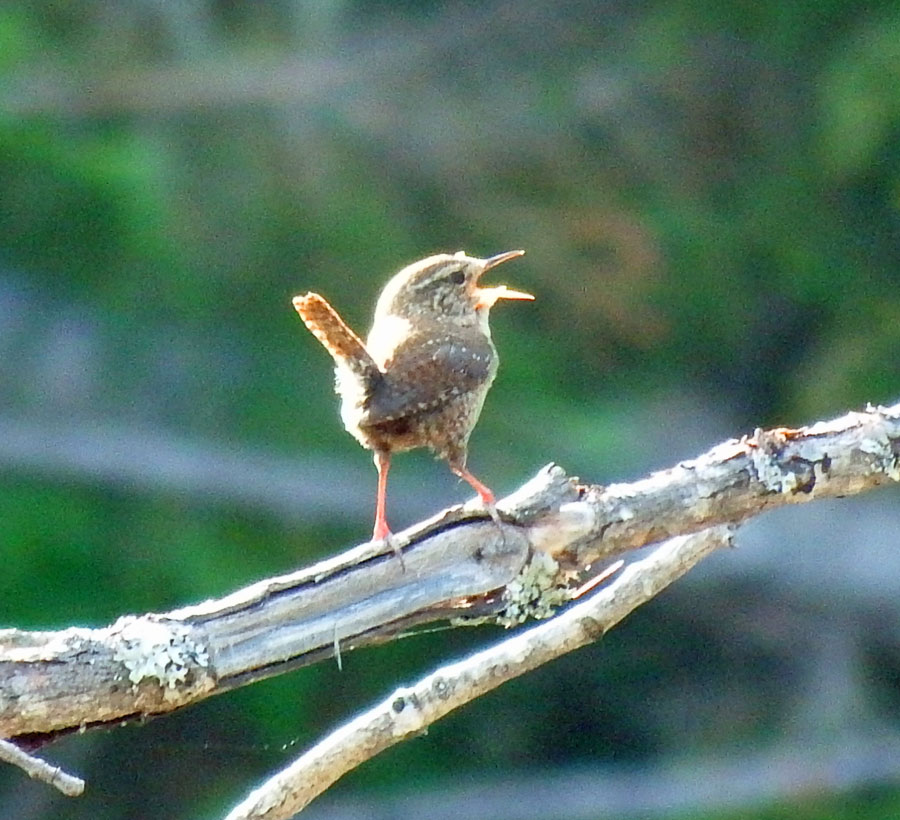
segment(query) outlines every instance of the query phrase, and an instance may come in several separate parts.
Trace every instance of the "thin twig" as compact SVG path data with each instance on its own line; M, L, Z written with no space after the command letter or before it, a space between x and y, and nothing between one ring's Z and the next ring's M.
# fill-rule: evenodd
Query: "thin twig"
M64 772L61 768L51 765L42 759L27 753L10 741L0 739L0 759L22 769L32 778L49 784L53 786L66 796L74 797L79 796L83 793L85 786L85 780Z

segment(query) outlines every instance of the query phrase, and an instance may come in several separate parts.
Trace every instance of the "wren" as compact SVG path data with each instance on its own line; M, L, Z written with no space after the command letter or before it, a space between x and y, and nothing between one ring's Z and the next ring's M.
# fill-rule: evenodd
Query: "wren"
M488 322L490 308L500 299L534 299L532 295L501 286L480 287L481 275L502 263L524 254L519 249L480 260L462 253L434 255L405 267L388 282L378 298L371 330L364 344L323 297L313 292L294 297L293 305L307 326L335 360L336 389L342 400L341 415L345 427L364 447L373 450L378 476L374 540L391 536L386 517L386 481L393 453L427 446L474 489L494 517L494 493L467 470L467 444L499 365Z

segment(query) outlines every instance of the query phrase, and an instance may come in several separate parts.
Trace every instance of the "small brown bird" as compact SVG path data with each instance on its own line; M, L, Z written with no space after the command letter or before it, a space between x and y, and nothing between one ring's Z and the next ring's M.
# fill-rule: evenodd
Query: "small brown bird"
M534 299L533 295L501 287L479 287L480 277L491 268L525 253L519 249L484 259L469 257L464 252L431 256L404 268L389 281L378 298L372 328L364 344L323 297L313 292L293 298L293 305L305 323L335 360L336 388L342 400L341 416L346 429L366 448L373 450L378 476L374 539L382 539L391 535L386 519L386 483L392 453L428 446L440 458L445 459L454 473L468 482L493 513L494 494L466 469L467 444L499 365L488 322L490 308L500 299Z

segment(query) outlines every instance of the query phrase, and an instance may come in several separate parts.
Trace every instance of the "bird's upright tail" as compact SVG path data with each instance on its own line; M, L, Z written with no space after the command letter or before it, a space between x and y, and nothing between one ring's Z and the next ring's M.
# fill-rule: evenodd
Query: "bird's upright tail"
M347 367L366 383L371 383L381 377L381 371L366 349L364 344L354 331L346 324L334 308L321 295L311 292L301 296L295 296L292 301L294 307L308 328L322 344L338 364Z

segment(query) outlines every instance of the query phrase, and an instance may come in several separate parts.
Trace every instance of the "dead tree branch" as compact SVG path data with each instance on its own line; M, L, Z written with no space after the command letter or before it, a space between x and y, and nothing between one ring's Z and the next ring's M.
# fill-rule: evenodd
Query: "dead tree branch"
M731 531L726 525L666 541L645 558L628 566L613 583L553 618L459 662L443 667L409 687L400 688L379 704L333 732L250 795L227 816L226 820L286 820L294 815L346 773L391 746L422 733L429 725L479 696L547 662L598 639L642 603L646 602L716 549L730 543Z
M900 479L900 406L868 409L805 428L764 431L719 445L698 458L633 483L607 486L578 484L552 464L501 504L502 529L475 508L454 508L397 536L403 564L382 544L366 544L307 569L260 582L220 599L162 614L127 616L102 629L71 628L55 632L0 631L0 737L15 738L18 746L33 747L66 732L164 713L217 693L363 645L383 641L414 624L460 616L493 617L508 625L532 615L544 617L578 585L591 565L605 562L624 551L722 524L735 524L774 506L853 494Z

